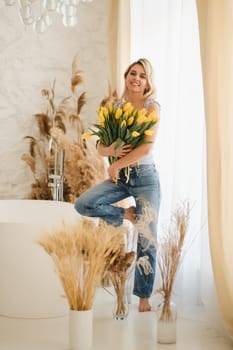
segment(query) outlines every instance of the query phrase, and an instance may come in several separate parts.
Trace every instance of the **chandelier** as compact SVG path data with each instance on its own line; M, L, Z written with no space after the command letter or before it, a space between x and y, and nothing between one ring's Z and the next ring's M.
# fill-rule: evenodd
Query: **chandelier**
M76 26L78 22L77 15L77 7L80 2L92 2L92 0L4 0L6 6L12 6L17 5L18 13L22 23L27 26L32 25L34 30L38 33L43 33L52 25L53 21L54 15L57 14L61 16L62 22L65 27L72 27Z

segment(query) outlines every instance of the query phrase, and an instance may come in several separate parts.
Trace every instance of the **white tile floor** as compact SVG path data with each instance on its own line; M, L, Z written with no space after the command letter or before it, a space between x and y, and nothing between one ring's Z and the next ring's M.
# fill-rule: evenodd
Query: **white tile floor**
M137 299L132 298L129 315L126 321L117 321L112 318L113 296L101 288L97 290L94 308L94 321L93 350L180 350L228 350L233 349L233 343L227 338L207 325L201 318L201 314L184 318L178 317L177 330L177 343L173 345L165 345L157 344L156 337L156 314L154 311L146 313L137 313ZM16 319L4 317L0 317L0 350L68 350L68 316L51 319Z

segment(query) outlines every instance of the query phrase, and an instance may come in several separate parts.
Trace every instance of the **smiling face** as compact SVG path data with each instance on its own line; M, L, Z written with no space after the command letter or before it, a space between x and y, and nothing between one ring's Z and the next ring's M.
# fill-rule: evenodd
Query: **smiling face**
M148 82L146 75L146 73L142 65L137 63L132 66L128 72L125 78L125 84L128 91L129 92L134 93L138 93L142 95L143 95L148 88L149 87Z

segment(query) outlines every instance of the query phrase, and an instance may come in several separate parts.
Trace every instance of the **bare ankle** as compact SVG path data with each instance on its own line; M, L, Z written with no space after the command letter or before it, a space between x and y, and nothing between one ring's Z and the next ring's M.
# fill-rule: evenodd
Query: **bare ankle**
M149 299L147 298L140 298L139 301L138 311L141 312L146 312L151 311L151 306L149 302Z

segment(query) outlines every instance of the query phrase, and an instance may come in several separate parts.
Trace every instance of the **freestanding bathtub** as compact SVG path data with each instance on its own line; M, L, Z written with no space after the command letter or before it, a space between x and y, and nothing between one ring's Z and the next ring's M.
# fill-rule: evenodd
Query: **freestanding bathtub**
M38 318L57 317L67 314L68 308L68 304L66 299L61 296L64 295L58 276L55 273L52 259L36 241L41 231L55 227L63 221L73 222L78 221L79 216L72 203L42 200L0 200L0 315L11 317Z

